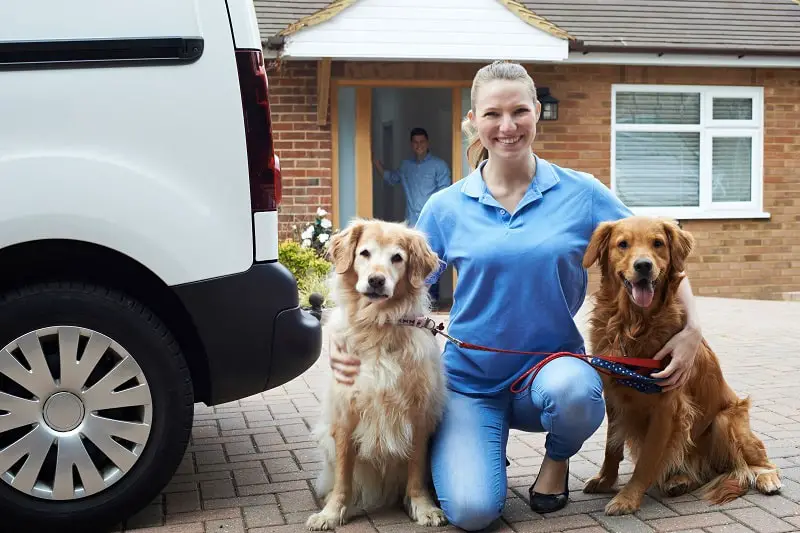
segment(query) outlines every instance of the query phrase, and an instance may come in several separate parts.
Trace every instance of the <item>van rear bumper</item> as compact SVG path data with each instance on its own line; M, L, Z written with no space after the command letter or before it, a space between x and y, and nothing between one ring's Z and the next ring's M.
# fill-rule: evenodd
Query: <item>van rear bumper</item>
M201 400L209 406L236 400L279 386L297 377L315 363L321 353L322 333L320 321L308 312L300 308L296 281L288 270L278 262L255 263L246 272L172 287L192 319L205 352L208 365L210 396Z

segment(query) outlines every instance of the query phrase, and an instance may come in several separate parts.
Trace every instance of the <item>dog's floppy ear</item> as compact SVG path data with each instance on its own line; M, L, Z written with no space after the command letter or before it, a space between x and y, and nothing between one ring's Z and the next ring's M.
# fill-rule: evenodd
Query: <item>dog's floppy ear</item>
M695 240L692 234L685 230L681 229L677 222L669 220L663 220L662 222L669 241L670 259L670 267L677 273L683 272L685 267L685 262L693 249L695 244Z
M343 274L349 270L353 265L356 247L363 231L364 225L362 221L355 221L347 228L331 236L328 252L329 257L333 264L337 274Z
M416 289L421 288L428 277L439 268L439 259L436 253L432 250L425 237L421 232L413 230L406 243L406 248L408 255L408 262L407 273L409 281L412 287Z
M609 241L615 222L610 221L606 221L599 224L593 233L591 237L583 258L583 266L587 269L600 259L601 267L604 266Z

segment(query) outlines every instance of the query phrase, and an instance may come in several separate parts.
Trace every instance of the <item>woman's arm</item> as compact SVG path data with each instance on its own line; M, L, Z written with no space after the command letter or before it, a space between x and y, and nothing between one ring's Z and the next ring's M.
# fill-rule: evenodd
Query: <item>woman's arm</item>
M688 277L684 277L678 288L677 297L686 314L686 323L683 329L670 339L660 351L653 358L659 360L671 354L671 360L665 369L660 372L652 374L652 377L663 380L660 384L664 393L679 387L688 381L699 348L703 339L694 297Z
M689 280L688 276L685 275L678 288L677 296L686 313L686 320L685 329L693 329L699 332L701 329L698 314L696 308L696 302Z

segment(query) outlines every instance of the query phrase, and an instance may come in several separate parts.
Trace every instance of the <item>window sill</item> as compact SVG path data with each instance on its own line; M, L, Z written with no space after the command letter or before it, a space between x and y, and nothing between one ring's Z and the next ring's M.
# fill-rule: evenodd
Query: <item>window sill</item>
M636 215L663 217L672 218L682 221L695 220L727 220L754 219L767 220L771 219L771 214L763 211L737 210L724 210L708 211L679 209L637 208L631 207L630 210Z

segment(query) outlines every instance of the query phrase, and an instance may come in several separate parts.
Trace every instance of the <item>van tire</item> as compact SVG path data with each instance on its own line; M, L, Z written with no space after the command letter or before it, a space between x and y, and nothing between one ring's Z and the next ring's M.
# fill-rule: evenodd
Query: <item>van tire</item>
M191 376L179 345L162 321L139 301L119 291L83 282L60 281L31 285L0 294L0 348L29 332L55 326L80 326L103 334L119 344L138 364L149 387L152 409L150 432L138 459L123 476L102 491L79 499L63 500L44 499L22 492L0 478L0 514L3 526L19 532L20 527L27 532L50 531L102 531L119 524L152 502L171 479L184 457L192 427L194 397Z

